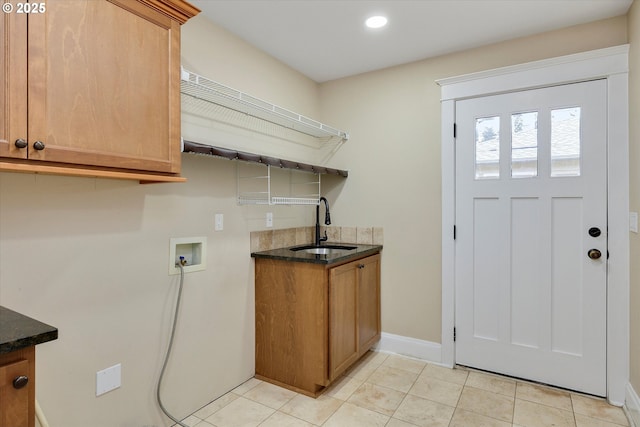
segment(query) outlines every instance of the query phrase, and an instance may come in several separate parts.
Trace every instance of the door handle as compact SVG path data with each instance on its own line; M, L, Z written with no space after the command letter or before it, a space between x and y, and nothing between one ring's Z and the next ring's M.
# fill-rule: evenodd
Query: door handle
M600 250L596 249L590 249L588 252L588 257L593 260L597 260L597 259L601 258L602 254Z

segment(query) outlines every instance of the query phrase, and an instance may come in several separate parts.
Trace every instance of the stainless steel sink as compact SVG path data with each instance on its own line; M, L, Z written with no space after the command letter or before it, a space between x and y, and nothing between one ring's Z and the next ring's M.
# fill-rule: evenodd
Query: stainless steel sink
M331 254L335 252L341 252L341 250L326 248L308 248L310 249L306 249L300 250L307 253L318 254L327 255Z
M291 248L289 249L295 252L302 251L307 253L325 255L329 255L352 250L357 248L356 246L336 245L326 245L320 246L309 245Z

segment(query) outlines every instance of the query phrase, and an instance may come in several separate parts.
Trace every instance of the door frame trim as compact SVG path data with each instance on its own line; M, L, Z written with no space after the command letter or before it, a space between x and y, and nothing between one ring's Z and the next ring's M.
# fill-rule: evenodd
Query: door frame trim
M607 399L614 405L623 406L629 375L629 277L630 273L629 246L629 173L628 60L629 44L613 47L443 79L436 81L441 87L441 123L442 209L442 308L441 364L451 367L455 365L455 345L453 337L455 322L455 243L453 237L455 214L455 139L453 133L455 121L455 103L460 100L475 97L598 79L607 79L607 168L608 247L610 255L607 272Z

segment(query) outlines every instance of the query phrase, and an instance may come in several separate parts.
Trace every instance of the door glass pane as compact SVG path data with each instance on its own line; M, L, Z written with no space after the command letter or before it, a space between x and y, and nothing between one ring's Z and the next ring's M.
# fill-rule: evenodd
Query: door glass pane
M495 179L499 178L499 163L500 141L499 133L500 131L500 116L481 118L476 119L475 136L476 141L475 160L475 179Z
M538 119L538 112L526 112L522 113L512 114L511 118L512 142L512 157L511 165L512 177L517 178L537 177L538 139L537 125Z
M581 111L580 107L574 107L572 108L557 109L551 111L551 176L555 177L572 176L580 176L581 137L580 132Z

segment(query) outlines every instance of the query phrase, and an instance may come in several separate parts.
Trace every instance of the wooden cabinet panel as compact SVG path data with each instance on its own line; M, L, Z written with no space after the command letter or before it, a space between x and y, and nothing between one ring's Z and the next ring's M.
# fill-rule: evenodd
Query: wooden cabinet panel
M29 16L28 86L29 102L28 156L30 160L38 160L173 173L180 171L179 23L157 11L147 7L123 8L120 4L104 1L55 0L46 3L46 13ZM43 141L45 149L34 150L34 141ZM121 3L144 6L133 1Z
M376 342L380 339L381 331L381 322L380 315L381 311L380 302L380 254L361 260L359 271L360 276L358 294L358 336L359 356L363 354Z
M27 131L27 14L1 13L0 18L0 73L0 157L26 158L26 151L16 147L15 141L20 138L26 139Z
M358 312L357 308L358 300L358 263L351 263L330 270L329 279L329 379L332 380L336 378L358 359Z
M256 376L305 392L315 393L323 388L327 383L327 300L326 276L323 266L313 264L295 263L295 268L290 268L291 263L260 258L256 263L255 301L256 347Z
M0 355L0 427L35 427L35 346L33 346L6 354ZM14 388L13 383L14 379L20 376L26 376L29 382L22 388L18 389Z

